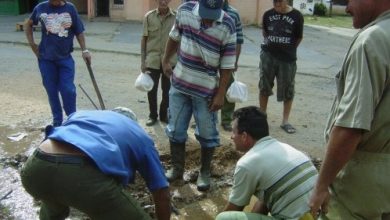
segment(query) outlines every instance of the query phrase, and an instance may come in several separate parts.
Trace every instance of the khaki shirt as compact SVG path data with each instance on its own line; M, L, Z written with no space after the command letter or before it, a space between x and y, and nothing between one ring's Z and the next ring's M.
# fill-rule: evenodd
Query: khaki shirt
M158 9L154 9L146 13L143 23L143 36L147 37L146 46L146 67L154 69L160 69L162 60L164 55L166 43L168 39L170 31L175 21L175 12L170 9L166 16L160 16ZM176 63L177 58L175 54L171 59L171 64L173 67Z
M343 63L341 71L336 75L337 87L337 95L334 101L325 132L327 142L333 126L361 129L364 131L361 141L358 146L358 150L369 152L383 153L390 154L390 39L390 10L381 15L374 21L362 29L355 37L352 43Z

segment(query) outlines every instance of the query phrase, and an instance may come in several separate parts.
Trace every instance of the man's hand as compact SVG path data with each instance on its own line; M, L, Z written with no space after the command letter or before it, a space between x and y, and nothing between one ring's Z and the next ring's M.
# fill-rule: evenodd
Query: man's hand
M88 50L84 50L83 52L82 50L82 57L86 64L91 65L91 55L89 51Z
M142 73L146 73L147 70L145 62L142 62L141 65L141 71Z
M326 213L328 210L328 206L330 198L329 187L335 179L340 170L345 166L352 156L356 150L357 146L360 142L362 135L362 130L360 129L349 128L334 126L331 131L330 137L327 146L327 151L323 162L320 170L318 179L309 203L311 213L314 217L318 216L319 211L322 213Z
M156 218L159 220L169 220L171 215L171 206L169 189L168 187L166 188L159 189L153 192L152 193L153 198L155 205L155 210Z
M212 112L219 111L217 110L221 109L224 103L224 93L218 93L213 97L212 101L209 106L209 111Z
M310 199L309 203L310 211L313 217L318 217L320 213L327 213L328 211L328 206L330 198L330 194L328 188L326 187L320 187L323 189L321 189L317 186L316 186Z
M165 63L164 61L162 64L163 71L165 76L169 78L170 78L173 73L172 67L170 63L168 62Z
M229 203L225 206L224 211L242 211L244 208L244 206L238 206L230 202L227 202Z
M177 52L180 43L170 38L169 38L166 44L166 47L164 55L162 61L162 66L164 74L166 77L170 78L173 73L172 67L170 63L170 58Z
M223 105L228 83L232 74L232 69L221 69L219 70L220 74L219 83L219 88L218 86L216 94L213 98L210 104L209 105L209 111L212 112L218 111L218 110L222 108Z

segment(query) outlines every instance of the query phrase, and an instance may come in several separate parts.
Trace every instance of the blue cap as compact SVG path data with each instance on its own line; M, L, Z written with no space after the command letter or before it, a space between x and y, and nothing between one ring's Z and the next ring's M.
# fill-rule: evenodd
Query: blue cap
M199 3L199 14L202 19L218 20L220 18L222 11L223 0L200 0Z

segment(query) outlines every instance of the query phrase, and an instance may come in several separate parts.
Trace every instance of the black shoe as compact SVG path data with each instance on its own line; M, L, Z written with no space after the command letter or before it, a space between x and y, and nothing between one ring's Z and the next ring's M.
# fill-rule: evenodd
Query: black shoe
M160 121L166 124L168 124L168 119L164 118L160 118Z
M232 128L230 124L223 124L221 125L224 130L230 132L232 131Z
M146 123L146 126L152 126L158 121L155 119L149 118Z

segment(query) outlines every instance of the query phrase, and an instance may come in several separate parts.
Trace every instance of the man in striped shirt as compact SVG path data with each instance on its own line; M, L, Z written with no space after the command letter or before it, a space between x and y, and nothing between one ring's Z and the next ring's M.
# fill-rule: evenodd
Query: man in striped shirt
M238 219L310 219L309 206L308 207L309 196L314 186L318 173L311 161L306 155L287 144L278 141L269 135L269 130L266 114L261 111L259 107L250 106L236 110L233 115L233 129L231 138L233 141L237 150L245 153L237 163L234 174L234 179L231 193L225 211L217 216L217 220ZM243 208L249 204L253 194L258 200L252 209L252 213L248 213L242 212Z
M171 31L163 60L163 69L165 74L171 77L171 85L169 101L169 123L166 129L170 142L172 161L172 168L166 174L169 181L182 178L184 170L185 144L188 137L187 132L191 116L194 116L197 127L195 131L195 135L201 146L201 168L197 182L198 190L204 191L210 188L210 166L215 147L220 145L219 133L217 129L217 112L223 105L227 86L232 72L235 67L236 53L236 32L234 20L222 10L223 0L201 0L198 2L194 1L186 2L179 7L176 17L176 21ZM178 56L178 62L173 72L169 60L176 52Z

